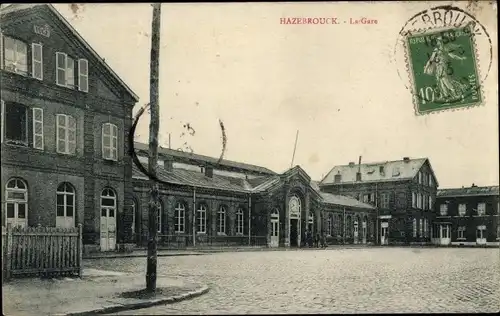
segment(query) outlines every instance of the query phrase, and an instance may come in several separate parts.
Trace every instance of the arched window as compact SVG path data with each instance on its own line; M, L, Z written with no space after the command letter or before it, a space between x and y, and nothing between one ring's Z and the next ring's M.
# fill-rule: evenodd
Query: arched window
M236 215L236 233L239 234L244 234L244 215L243 210L242 208L238 208Z
M220 207L217 214L217 233L221 235L222 235L226 234L226 210L224 206L220 206Z
M327 235L330 236L331 236L332 232L333 217L332 214L329 214L327 218L327 228L326 226L327 230L325 231L327 231Z
M337 236L339 236L343 235L343 224L342 217L339 213L337 216L336 225L337 229L336 227Z
M416 238L417 236L417 219L415 218L413 218L413 237Z
M175 221L174 226L176 234L177 233L184 233L185 231L185 207L183 203L178 202L175 209Z
M158 204L157 222L157 232L161 234L162 233L163 221L163 209L161 201L159 201Z
M131 214L132 218L131 227L131 234L134 239L136 236L137 218L136 220L137 207L137 203L135 199L133 199L131 205Z
M28 210L27 201L28 203L28 191L26 183L22 180L18 178L13 178L7 182L6 187L6 192L5 196L6 200L6 222L14 227L18 226L25 227L27 226Z
M290 218L300 218L301 210L301 203L300 199L296 196L292 196L289 201L289 210Z
M56 226L66 228L75 227L75 189L70 183L64 182L57 187L56 210Z
M206 233L207 214L207 210L205 205L201 205L200 203L198 210L197 211L197 233Z
M279 213L277 209L274 209L271 215L271 219L274 220L279 220Z

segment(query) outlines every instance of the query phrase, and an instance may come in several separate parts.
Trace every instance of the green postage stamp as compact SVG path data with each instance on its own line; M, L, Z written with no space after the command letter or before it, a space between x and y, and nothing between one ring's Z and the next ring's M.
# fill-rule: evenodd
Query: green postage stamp
M437 30L429 30L418 33L413 33L406 38L407 60L413 93L413 99L416 110L419 114L423 114L450 109L470 107L480 105L483 99L473 32L469 26L464 26Z

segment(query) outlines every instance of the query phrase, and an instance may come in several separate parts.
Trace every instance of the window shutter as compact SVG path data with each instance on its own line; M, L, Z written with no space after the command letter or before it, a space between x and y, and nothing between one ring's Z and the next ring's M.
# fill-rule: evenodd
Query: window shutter
M79 90L84 92L88 92L88 61L85 59L79 59L78 62L78 84Z
M43 109L39 108L34 108L32 109L33 113L33 148L43 150L44 148L44 143L43 122Z
M118 135L117 130L117 126L113 124L111 129L112 131L111 143L112 151L112 158L116 160L117 158L117 139Z
M32 43L32 77L39 80L43 80L43 53L42 44Z
M110 130L109 123L104 123L102 126L102 155L104 159L109 159L110 153L110 145L111 141L110 133L109 128Z
M76 152L76 120L75 118L71 116L67 116L68 132L68 140L67 138L68 147L67 152L70 154L75 154Z
M61 52L56 52L56 83L57 85L66 86L66 54Z
M1 100L1 124L0 128L1 130L1 140L2 144L4 140L4 136L5 120L5 107L4 102L5 101Z
M3 49L3 35L0 31L0 69L3 69L4 67Z

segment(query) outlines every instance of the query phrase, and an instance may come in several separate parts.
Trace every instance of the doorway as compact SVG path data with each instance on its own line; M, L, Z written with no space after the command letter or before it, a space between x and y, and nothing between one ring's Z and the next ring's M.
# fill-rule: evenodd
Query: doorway
M298 247L299 243L298 242L298 238L299 234L298 229L298 219L290 219L290 246L293 247Z
M358 244L358 222L357 219L354 223L354 244Z
M279 212L275 209L271 215L271 234L270 247L278 247L279 245Z
M383 245L388 245L388 224L387 222L383 222L381 223L380 240L380 244Z
M476 232L476 243L479 245L485 245L487 244L486 239L486 226L484 225L480 225L482 226L478 226Z
M451 233L450 231L451 225L447 224L441 224L440 227L440 245L449 245L451 242Z

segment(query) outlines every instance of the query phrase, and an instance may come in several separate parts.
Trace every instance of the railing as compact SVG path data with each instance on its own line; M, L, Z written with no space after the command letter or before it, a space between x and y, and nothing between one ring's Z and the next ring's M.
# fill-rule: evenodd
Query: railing
M203 234L196 235L194 245L193 242L193 235L182 234L168 235L161 235L161 234L157 236L158 238L158 248L163 249L177 249L200 248L219 248L242 247L267 247L267 236L251 236L249 239L248 235L228 236L221 235L215 236L210 236ZM143 235L141 244L145 246L147 243L147 235Z
M18 228L2 227L2 247L3 279L7 280L16 276L30 276L34 275L49 276L58 276L77 275L81 277L82 269L82 224L74 228L36 227Z

